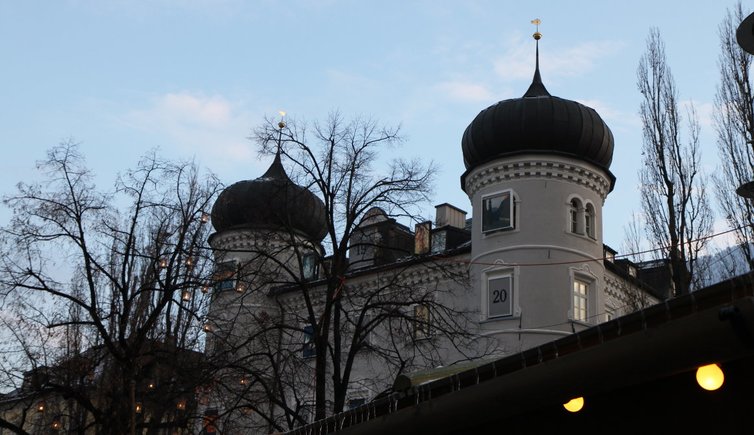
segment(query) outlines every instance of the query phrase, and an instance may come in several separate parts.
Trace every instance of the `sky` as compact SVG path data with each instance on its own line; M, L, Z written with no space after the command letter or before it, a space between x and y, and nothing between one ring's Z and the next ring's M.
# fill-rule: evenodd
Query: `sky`
M464 169L460 143L463 130L480 111L500 100L521 97L531 81L534 65L533 18L541 19L540 65L543 81L551 94L580 102L597 110L615 135L615 149L611 170L618 180L604 207L603 242L619 250L632 212L640 211L637 174L640 167L641 125L637 114L640 96L636 89L636 69L651 27L659 28L682 101L693 101L700 118L703 168L710 174L719 166L711 117L717 77L718 26L734 0L632 1L454 1L224 0L56 0L0 1L0 195L14 194L18 181L35 181L35 162L44 158L46 149L68 139L78 142L101 187L110 189L118 173L135 166L140 156L156 148L164 158L193 159L227 184L260 176L271 163L248 138L253 128L282 109L297 120L323 120L336 109L348 118L367 117L388 125L400 125L405 142L389 156L416 157L434 161L439 168L433 201L424 214L433 218L434 205L447 202L470 212L470 203L458 180ZM0 226L9 222L10 212L0 205Z

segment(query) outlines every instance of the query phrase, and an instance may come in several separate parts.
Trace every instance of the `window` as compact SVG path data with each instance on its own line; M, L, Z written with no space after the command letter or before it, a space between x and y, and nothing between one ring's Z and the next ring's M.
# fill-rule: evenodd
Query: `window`
M215 284L214 287L216 291L236 290L237 263L234 261L228 261L218 264L214 277Z
M578 233L578 208L579 210L578 200L572 199L570 203L570 208L569 212L570 218L570 228L572 233Z
M589 283L580 279L574 279L573 284L573 320L584 322L586 322L588 318L588 293Z
M513 229L515 226L515 202L511 190L502 192L482 198L482 231L487 232L499 230Z
M588 237L594 238L594 208L592 204L587 204L585 208L585 232Z
M431 335L431 324L430 309L428 305L422 304L414 305L414 315L413 319L414 333L414 339L420 339L429 338Z
M314 341L314 325L306 325L303 328L304 337L303 335L303 348L302 353L304 358L308 358L316 356L316 349Z
M572 198L570 202L569 213L569 218L570 222L569 224L570 232L576 234L583 234L582 218L584 210L580 200L576 198Z
M605 311L605 315L606 321L610 321L614 319L615 317L615 310L613 307L607 306L606 305Z
M313 253L308 253L303 255L302 260L302 265L303 279L308 281L309 280L315 280L318 278L317 255Z
M488 317L494 317L509 316L513 314L513 279L511 275L497 277L489 279L488 284Z

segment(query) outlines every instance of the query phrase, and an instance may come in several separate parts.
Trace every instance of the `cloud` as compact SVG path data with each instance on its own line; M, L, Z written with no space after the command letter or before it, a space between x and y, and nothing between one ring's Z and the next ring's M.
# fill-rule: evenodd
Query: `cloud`
M464 102L484 102L491 101L493 98L492 94L489 89L482 85L474 83L459 81L448 81L437 84L437 89L446 95L449 99Z
M685 116L691 104L692 105L696 113L699 123L702 128L707 128L712 129L714 126L713 115L715 111L715 105L711 102L700 102L689 100L680 101L679 108Z
M625 44L615 41L590 41L574 45L561 50L555 49L548 50L547 56L539 58L546 68L548 78L567 77L578 76L592 70L598 59L618 51ZM505 45L509 47L503 56L494 62L495 72L505 80L530 79L532 75L532 61L531 44L522 43L522 37L518 35L510 39Z
M232 102L220 95L205 96L199 93L182 92L160 95L150 100L144 108L133 110L124 115L123 121L131 127L157 136L160 146L175 148L183 154L194 155L217 171L231 162L235 166L240 161L253 163L257 161L254 147L247 138L251 127L250 122L255 118L238 103Z
M608 124L623 125L639 128L641 128L641 122L637 114L633 112L628 112L618 109L611 105L601 100L593 99L579 99L578 102L595 110Z

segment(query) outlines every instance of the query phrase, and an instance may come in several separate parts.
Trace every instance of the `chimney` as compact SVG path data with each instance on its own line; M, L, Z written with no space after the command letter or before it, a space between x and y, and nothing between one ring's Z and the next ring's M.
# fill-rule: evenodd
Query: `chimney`
M447 203L444 203L436 206L436 226L439 228L448 225L457 228L464 229L466 222L466 212L454 206Z

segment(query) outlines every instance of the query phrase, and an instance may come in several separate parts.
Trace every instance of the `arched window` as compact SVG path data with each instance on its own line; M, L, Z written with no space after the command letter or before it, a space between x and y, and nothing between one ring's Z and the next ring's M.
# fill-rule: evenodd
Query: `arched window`
M595 238L595 212L594 208L592 204L588 203L585 209L585 234L591 238Z
M580 200L576 198L572 198L570 202L569 218L570 220L570 232L577 234L583 234L583 222L582 224L583 209Z

